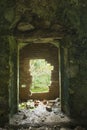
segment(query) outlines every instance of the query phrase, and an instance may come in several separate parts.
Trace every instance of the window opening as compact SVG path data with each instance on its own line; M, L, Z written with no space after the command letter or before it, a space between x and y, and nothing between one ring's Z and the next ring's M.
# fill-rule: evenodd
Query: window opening
M54 67L44 59L31 59L30 62L30 70L29 70L31 74L32 78L32 83L30 89L32 93L38 93L41 92L39 93L48 92L49 91L49 87L51 84L51 73Z

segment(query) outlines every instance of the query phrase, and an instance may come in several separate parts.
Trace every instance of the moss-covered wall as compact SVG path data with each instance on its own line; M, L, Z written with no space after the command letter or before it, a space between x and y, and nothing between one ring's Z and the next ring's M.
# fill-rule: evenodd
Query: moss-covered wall
M0 36L0 125L4 125L5 123L9 122L9 118L13 113L17 112L17 45L14 40L13 37L9 36L10 37L6 36L2 36L1 38Z
M7 35L11 34L12 31L11 26L14 20L15 13L14 9L15 11L15 0L14 1L12 0L7 1L9 0L1 0L0 3L0 35Z
M67 89L67 84L68 82L68 92L67 96L68 100L64 101L63 101L63 104L67 106L67 107L70 112L69 114L74 117L82 118L86 118L87 116L87 109L86 111L87 103L87 99L86 101L87 95L87 77L86 79L87 71L87 35L87 24L86 26L87 21L87 17L86 13L87 3L86 1L78 1L75 3L76 1L72 1L72 4L68 5L69 4L63 4L67 6L63 8L65 9L63 10L67 10L66 17L66 21L65 21L68 28L67 34L61 42L61 46L67 48L68 54L69 55L65 58L67 59L68 58L67 64L68 68L64 69L66 70L64 73L67 78L67 82L63 79L63 85L66 87L62 87ZM64 110L67 112L66 108L66 106ZM63 18L61 18L61 21L63 21ZM63 95L63 100L64 100L64 96ZM67 92L63 92L64 94ZM71 9L69 8L70 6L71 8Z
M48 1L44 0L40 1L41 0L29 0L31 1L25 0L26 1L19 0L17 1L16 12L16 17L17 19L15 29L22 33L26 33L26 31L33 36L33 33L37 31L38 30L42 30L42 32L45 32L44 37L50 36L52 35L47 35L47 33L53 32L53 37L57 36L61 33L63 34L63 38L60 42L61 46L61 51L62 67L62 92L63 98L62 96L63 103L62 101L63 106L63 110L68 113L69 110L69 114L78 117L86 117L87 115L87 109L86 111L87 103L86 99L87 97L87 81L86 77L87 73L87 23L87 15L86 11L87 5L87 1L83 0L84 1L78 0L52 0ZM26 29L26 24L28 25L28 29ZM38 33L40 38L41 33L39 32Z
M10 53L9 47L9 43L7 38L6 37L2 38L4 37L0 37L0 122L1 126L4 122L8 122L8 120L9 114L8 116L9 110L9 79L10 77L9 78L10 74L9 59L9 51Z
M13 36L10 36L8 37L9 41L9 45L10 51L9 60L10 72L9 87L9 107L10 111L9 116L10 117L15 113L17 112L18 106L18 88L17 81L18 83L17 76L17 68L18 70L17 66L18 62L17 64L17 57L18 49L16 41Z
M70 80L69 90L70 100L69 102L71 114L78 115L78 117L85 117L86 119L87 115L87 108L86 110L87 104L87 99L86 101L87 97L87 75L86 77L87 73L87 44L86 46L87 42L86 44L87 41L85 41L85 44L80 46L76 45L76 47L74 47L70 48L69 53L70 58L69 61L70 77L69 82ZM82 45L82 42L81 43Z
M3 127L5 123L9 122L9 116L12 110L15 105L11 106L12 102L16 104L14 100L16 100L16 98L13 99L13 101L11 101L12 97L12 93L10 93L10 90L14 91L11 88L15 86L15 88L14 92L17 90L16 89L16 84L15 82L14 84L14 79L16 83L15 77L13 76L16 75L16 69L14 69L16 65L15 61L17 57L13 56L16 54L17 48L15 52L14 46L15 42L14 45L13 42L9 42L12 40L9 40L11 36L9 36L14 34L12 34L13 30L10 27L14 19L14 17L15 1L9 0L10 1L6 0L1 0L0 3L0 125L3 125ZM12 47L12 45L13 46L13 50ZM14 93L13 92L13 94L14 97ZM13 61L13 65L12 63ZM12 68L13 66L13 70ZM15 65L14 64L15 62Z

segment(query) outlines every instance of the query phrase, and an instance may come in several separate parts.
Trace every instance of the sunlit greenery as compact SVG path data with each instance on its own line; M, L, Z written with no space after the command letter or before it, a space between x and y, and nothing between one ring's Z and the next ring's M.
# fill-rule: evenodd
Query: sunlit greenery
M32 76L32 80L31 91L34 92L45 92L49 91L49 87L47 86L50 86L51 82L51 71L53 70L53 66L52 66L48 63L44 60L46 59L33 59L35 60L30 60L30 71Z

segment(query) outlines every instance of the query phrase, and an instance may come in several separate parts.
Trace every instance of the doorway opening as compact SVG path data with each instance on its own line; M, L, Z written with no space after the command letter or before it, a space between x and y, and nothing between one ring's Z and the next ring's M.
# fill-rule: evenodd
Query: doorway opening
M41 100L46 99L48 100L51 99L57 99L55 98L59 97L59 48L58 48L53 45L48 43L43 45L40 43L30 44L30 43L26 45L19 50L19 100L22 102L26 101L30 99L36 100L35 99Z
M47 107L51 107L50 109L52 110L52 107L54 103L57 103L55 102L60 100L58 100L59 98L59 48L58 48L52 44L47 43L45 44L38 43L32 44L28 43L30 44L24 44L26 45L21 48L20 47L19 54L19 102L19 109L27 109L25 108L32 110L36 110L40 105L46 108L46 106L48 110L49 108ZM49 104L50 100L54 100L51 103L50 102ZM52 106L48 105L51 104Z
M31 92L34 93L38 93L49 92L49 87L51 84L51 73L54 68L53 66L44 59L31 59L29 63L30 65L30 70L29 70L32 77L32 83L30 89Z
M21 124L29 124L32 126L33 123L33 126L37 124L50 124L54 121L56 124L58 121L62 122L66 120L68 120L61 110L61 103L59 95L59 85L60 79L59 75L60 71L60 61L59 57L60 55L59 48L55 47L54 45L48 44L44 44L42 48L42 44L29 44L27 45L21 49L20 48L19 63L19 79L20 99L19 110L20 110L19 114L15 115L11 121L12 121L11 124L15 124L15 118L16 120L17 118L16 123L20 125ZM45 83L46 88L45 89L47 90L40 90L40 94L38 90L34 90L39 86L39 90L40 89L42 85L43 85L42 89L43 88L44 88L43 82L42 84L41 74L42 72L46 74L48 71L50 75L45 77L49 77L49 82ZM38 81L39 83L37 84L37 80L33 75L34 72L36 77L37 78L41 79ZM29 90L33 91L31 97L29 97ZM40 71L40 75L39 73L40 76L37 76L37 72L38 72ZM38 71L34 71L35 69L35 66L37 69ZM42 69L43 67L44 66L47 68ZM39 66L39 68L36 67L37 66ZM39 65L37 64L42 63ZM50 68L50 70L47 69ZM41 71L40 69L41 69L43 70ZM37 86L36 87L36 88L33 87ZM47 91L47 93L44 92ZM44 65L41 64L43 63ZM35 82L34 80L35 78ZM42 76L43 78L43 75ZM41 86L40 85L41 83Z

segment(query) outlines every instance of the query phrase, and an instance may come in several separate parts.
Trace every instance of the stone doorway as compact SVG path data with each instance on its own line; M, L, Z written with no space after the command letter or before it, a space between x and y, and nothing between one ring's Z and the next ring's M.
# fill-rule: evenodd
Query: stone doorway
M40 43L36 42L35 43L29 42L25 43L25 41L23 44L19 45L19 60L18 58L19 66L19 71L18 75L19 79L18 78L19 82L19 101L23 102L27 102L25 101L33 99L35 104L38 98L39 99L41 104L44 100L42 99L46 99L47 103L47 104L51 102L52 102L52 105L56 100L57 99L61 99L59 98L60 96L63 98L63 90L62 92L62 96L60 91L61 87L61 75L60 58L60 48L58 42L53 44L53 42ZM29 96L30 94L29 90L30 85L32 82L32 77L29 71L29 60L32 59L44 59L53 66L54 66L54 69L51 76L52 82L49 88L51 88L50 89L49 93L43 93L45 94L40 93L35 95ZM50 114L49 115L53 113L52 119L54 117L56 119L54 116L59 117L58 118L57 123L62 117L64 120L64 116L65 118L67 117L63 115L61 111L61 108L64 108L63 105L64 102L60 103L60 100L59 102L58 101L59 105L56 110L58 110L56 114L55 115L55 107L53 106L54 108L51 107L51 111L50 109L45 107L45 112L46 112ZM24 109L22 114L22 121L27 119L26 114L25 116L24 111L28 112ZM20 117L18 117L19 114L20 116L20 110L18 111L19 113L17 114L16 114L18 118L20 121ZM16 119L14 114L13 116L13 120L11 117L10 119L11 121ZM46 109L49 109L49 110L46 111ZM38 108L34 110L36 111ZM43 106L44 107L42 104L41 107ZM53 112L51 113L48 112ZM44 113L43 115L45 116ZM56 105L58 106L58 104ZM29 114L31 114L30 112ZM36 125L35 123L34 125ZM29 113L29 110L28 111ZM59 115L56 115L57 114Z

